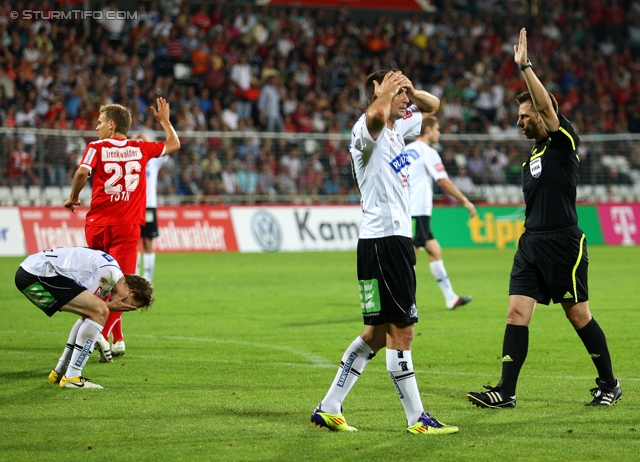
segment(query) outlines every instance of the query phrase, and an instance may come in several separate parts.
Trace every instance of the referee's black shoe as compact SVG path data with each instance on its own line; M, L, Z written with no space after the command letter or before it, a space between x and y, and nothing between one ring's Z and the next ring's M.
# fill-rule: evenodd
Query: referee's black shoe
M610 406L620 400L622 396L622 391L618 380L616 378L614 387L607 386L607 384L601 379L597 378L596 383L599 387L589 390L593 397L592 401L584 405L589 406Z
M495 387L485 386L483 387L488 390L485 392L468 392L467 397L470 402L478 407L495 409L504 408L512 408L516 406L516 396L509 396L502 392L500 388L501 382Z

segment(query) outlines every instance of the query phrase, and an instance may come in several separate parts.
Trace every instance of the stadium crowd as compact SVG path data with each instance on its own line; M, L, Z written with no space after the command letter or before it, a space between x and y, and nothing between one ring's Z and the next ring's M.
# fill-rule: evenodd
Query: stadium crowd
M153 0L136 4L129 18L108 20L46 19L48 12L74 4L46 1L17 4L6 0L0 4L0 122L3 128L35 127L62 130L93 130L101 104L118 103L132 109L133 131L156 130L148 109L157 96L164 96L171 104L173 121L184 146L159 177L158 193L188 196L213 196L243 194L323 195L354 194L347 141L330 137L320 142L258 136L260 132L346 134L365 109L364 82L368 73L381 68L399 67L412 81L441 99L440 117L443 134L491 134L497 141L484 145L445 143L442 152L449 174L463 183L518 184L520 163L514 142L500 141L499 135L518 135L515 95L525 87L516 67L509 58L522 25L530 30L529 50L540 60L534 63L536 71L560 103L561 111L581 134L640 133L640 84L636 76L640 70L640 0L542 0L535 2L516 0L435 0L431 12L375 15L345 8L335 10L253 5L248 2L220 2L197 5L175 0ZM0 185L69 185L87 138L62 136L53 131L39 138L33 132L0 135ZM584 168L601 183L631 181L590 158ZM640 168L640 147L623 147L631 166ZM240 132L241 136L197 137L201 131ZM42 11L40 18L24 19L24 10ZM103 8L117 12L118 3L111 1Z

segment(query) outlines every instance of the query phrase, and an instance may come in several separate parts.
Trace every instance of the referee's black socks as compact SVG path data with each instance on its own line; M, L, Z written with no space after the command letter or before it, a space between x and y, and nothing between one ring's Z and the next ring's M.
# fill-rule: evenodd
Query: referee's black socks
M615 378L612 371L612 367L610 355L607 344L605 335L601 328L593 317L590 322L582 328L576 331L587 350L599 374L599 378L609 386L615 386Z
M528 352L529 334L528 326L523 326L507 324L504 337L502 357L502 377L500 389L502 393L511 396L515 396L516 385L521 368L526 358Z

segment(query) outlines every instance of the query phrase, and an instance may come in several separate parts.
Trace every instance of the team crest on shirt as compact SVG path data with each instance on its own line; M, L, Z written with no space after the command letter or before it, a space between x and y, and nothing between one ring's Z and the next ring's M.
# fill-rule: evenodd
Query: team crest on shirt
M530 172L532 176L532 177L537 178L541 175L542 165L542 159L539 157L530 162Z

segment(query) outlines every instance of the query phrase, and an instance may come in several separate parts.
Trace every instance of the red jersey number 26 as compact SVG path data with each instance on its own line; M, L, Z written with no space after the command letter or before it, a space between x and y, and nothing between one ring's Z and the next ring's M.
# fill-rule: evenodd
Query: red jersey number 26
M106 194L110 195L110 202L123 201L129 201L131 192L135 191L139 184L140 180L140 173L142 169L141 164L137 161L129 161L124 164L124 172L122 164L113 162L104 164L105 172L113 174L104 182L104 190ZM121 180L124 176L124 191Z

